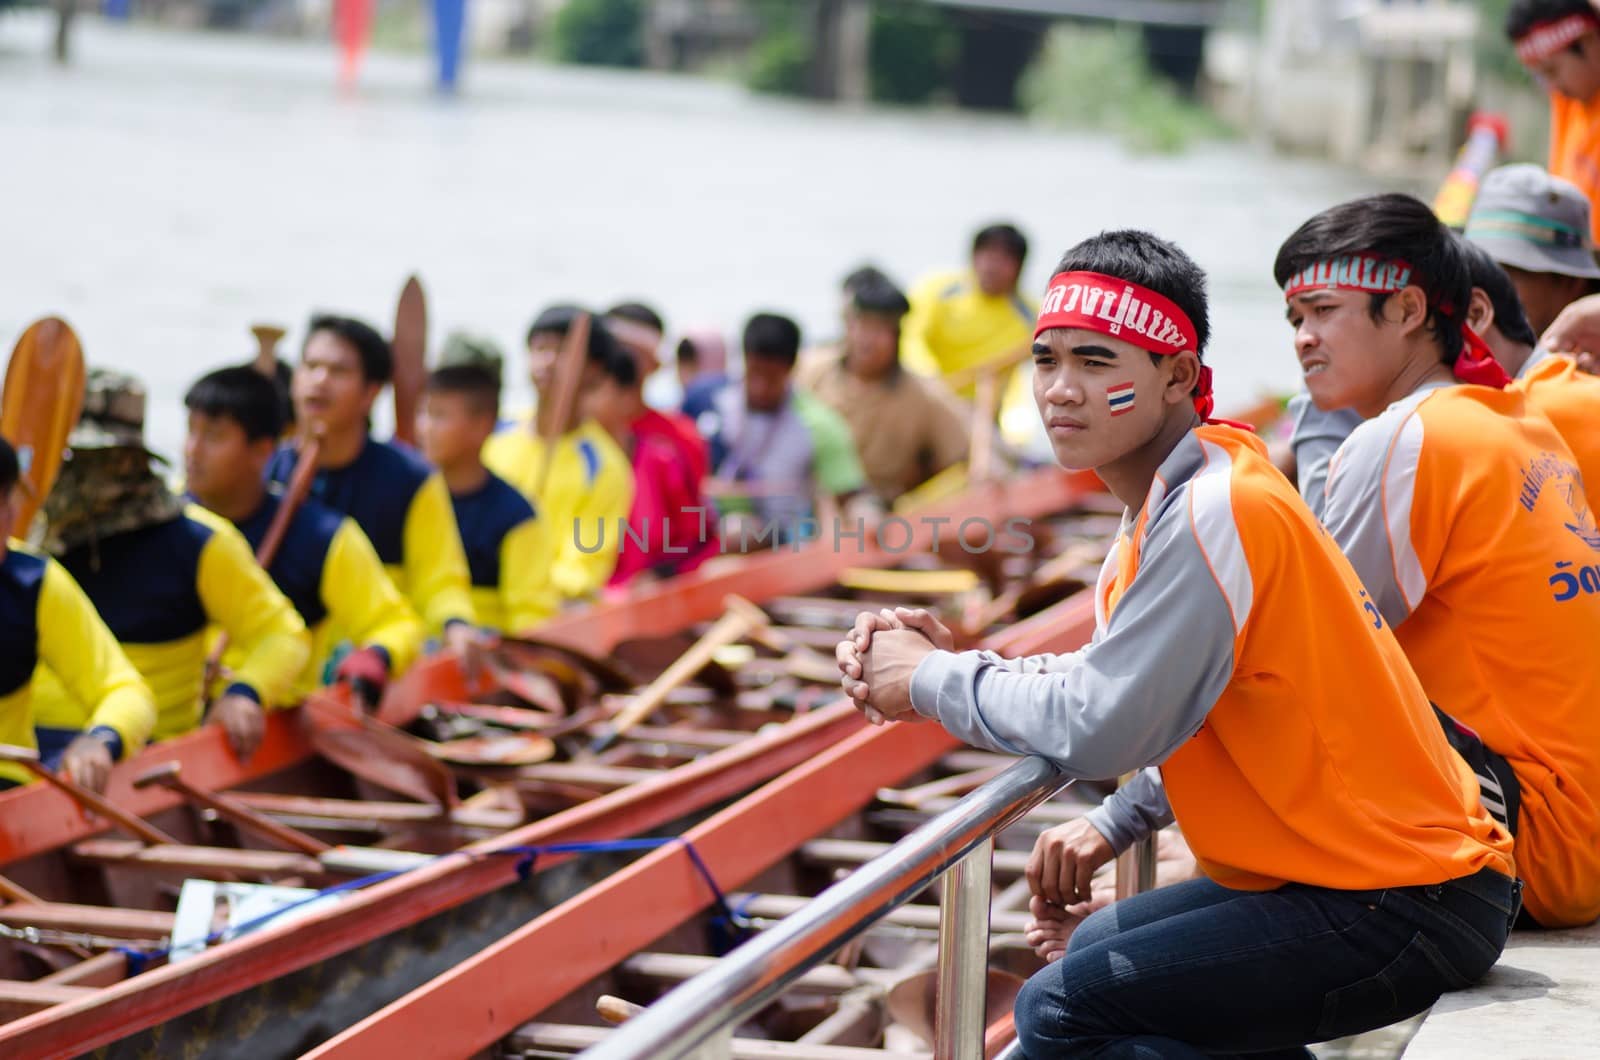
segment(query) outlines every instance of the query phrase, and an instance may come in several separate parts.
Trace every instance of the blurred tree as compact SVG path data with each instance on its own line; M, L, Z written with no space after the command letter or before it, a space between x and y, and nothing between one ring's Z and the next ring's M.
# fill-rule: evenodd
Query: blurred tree
M644 65L644 38L645 0L568 0L555 17L551 35L555 56L566 62L619 67L640 67Z
M870 95L876 100L898 103L925 103L942 92L948 94L961 45L960 33L945 10L929 4L880 3L873 5L869 49Z

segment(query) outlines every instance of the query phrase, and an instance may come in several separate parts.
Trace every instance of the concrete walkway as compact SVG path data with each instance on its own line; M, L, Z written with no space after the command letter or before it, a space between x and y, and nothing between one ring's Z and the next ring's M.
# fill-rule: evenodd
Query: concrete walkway
M1434 1006L1404 1054L1407 1060L1459 1060L1478 1056L1498 1060L1583 1060L1600 1057L1600 924L1578 930L1514 933L1501 960L1481 985L1446 995Z

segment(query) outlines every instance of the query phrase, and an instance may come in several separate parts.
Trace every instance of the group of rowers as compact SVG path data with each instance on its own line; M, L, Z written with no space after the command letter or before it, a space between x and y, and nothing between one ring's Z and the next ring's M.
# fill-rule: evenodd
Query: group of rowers
M836 650L843 688L871 721L933 719L963 741L1002 753L1044 755L1072 777L1134 776L1083 818L1042 832L1029 859L1030 942L1049 963L1024 986L1014 1013L1024 1055L1038 1057L1308 1057L1307 1045L1400 1022L1487 973L1513 930L1587 925L1600 914L1600 503L1600 383L1571 354L1600 352L1600 284L1588 202L1578 188L1531 165L1491 171L1463 235L1448 230L1424 203L1399 193L1366 197L1318 213L1286 238L1273 263L1305 388L1293 401L1292 458L1276 460L1248 427L1212 417L1206 275L1180 247L1141 230L1106 231L1067 250L1050 282L1034 329L1032 393L1059 463L1095 470L1127 510L1096 587L1096 632L1080 652L1019 658L954 649L950 631L924 609L864 612ZM1176 821L1200 869L1194 878L1113 903L1091 892L1094 872L1132 844Z
M368 703L433 640L471 657L489 632L530 631L562 607L699 567L726 549L705 513L742 505L796 533L830 504L865 521L967 454L969 416L939 375L970 385L969 369L1031 342L1033 402L1061 466L1094 469L1127 510L1096 587L1096 632L1081 652L1016 659L955 650L951 631L923 609L864 612L836 650L844 690L873 722L930 718L977 747L1047 757L1074 778L1136 775L1084 818L1043 832L1029 862L1033 944L1050 962L1019 995L1016 1026L1027 1057L1307 1057L1306 1045L1399 1022L1487 973L1513 930L1584 925L1600 916L1600 536L1590 491L1600 478L1600 298L1591 206L1582 189L1535 166L1507 166L1488 175L1463 235L1409 195L1372 195L1319 212L1286 238L1273 261L1305 386L1292 409L1292 457L1276 461L1248 427L1213 417L1206 275L1180 247L1142 230L1104 231L1066 251L1038 305L1016 291L1027 244L1012 225L980 231L969 270L903 293L876 268L846 278L843 341L806 359L793 320L761 312L744 327L742 379L730 379L720 339L691 333L677 348L682 407L654 410L643 399L666 334L659 314L637 302L592 315L566 304L538 313L527 334L528 368L540 397L553 393L568 338L588 324L574 401L501 424L498 352L465 335L450 341L420 403L416 449L370 437L372 406L395 371L390 344L371 326L341 315L313 318L285 394L249 365L212 371L190 387L181 495L143 442L144 394L133 379L94 371L64 471L33 527L12 527L18 459L0 442L0 542L23 530L36 546L0 545L0 742L33 746L84 785L103 789L113 763L143 745L215 721L239 755L252 753L268 711L327 681L346 682ZM1600 99L1600 16L1577 0L1517 0L1519 54L1563 92L1584 62ZM1176 821L1196 859L1198 877L1108 905L1094 898L1091 878L1120 851ZM254 560L292 474L315 443L314 484L265 570ZM209 681L204 659L218 631L228 637L219 677Z
M917 306L878 269L863 266L844 280L844 339L801 356L800 327L779 313L756 313L743 329L743 380L731 378L721 336L693 331L677 346L682 408L650 408L643 385L660 367L666 327L654 309L633 301L596 314L565 303L538 312L526 335L527 366L537 395L551 396L567 371L568 401L540 400L535 414L500 420L502 353L482 337L451 335L419 398L414 447L370 435L374 404L396 373L392 344L368 323L342 315L312 318L297 362L274 373L247 364L219 369L193 382L183 399L188 418L181 476L144 443L145 389L132 376L93 367L60 476L29 527L14 526L18 454L0 438L0 742L37 749L43 762L93 790L104 790L112 766L145 745L215 722L241 758L260 745L267 712L296 702L318 685L343 682L368 705L431 644L471 659L496 634L529 633L560 610L697 568L724 553L804 540L828 505L866 525L912 488L965 459L969 428L961 402L937 377L1028 346L1034 309L1016 294L1027 242L1014 226L998 223L975 236L971 270L924 281ZM307 498L293 510L264 569L257 560L303 456L316 466ZM931 370L921 375L900 368L901 331ZM0 787L29 780L21 766L0 764ZM207 664L220 636L227 651Z

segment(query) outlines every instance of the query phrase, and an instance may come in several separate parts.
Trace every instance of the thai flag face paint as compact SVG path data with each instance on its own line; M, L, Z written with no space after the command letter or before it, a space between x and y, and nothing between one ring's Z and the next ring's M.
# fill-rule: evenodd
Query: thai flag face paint
M1116 417L1133 411L1135 404L1135 385L1132 381L1110 385L1105 392L1111 416Z

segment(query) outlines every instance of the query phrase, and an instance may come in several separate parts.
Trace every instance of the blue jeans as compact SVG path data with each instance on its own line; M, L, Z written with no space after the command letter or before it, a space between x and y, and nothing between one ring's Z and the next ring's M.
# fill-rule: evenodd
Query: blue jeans
M1481 978L1499 957L1518 907L1519 884L1489 869L1437 886L1350 892L1293 884L1266 893L1230 890L1205 879L1191 880L1127 899L1094 913L1073 933L1065 957L1031 977L1016 1001L1015 1018L1022 1051L1030 1060L1073 1057L1186 1058L1246 1055L1307 1058L1306 1044L1375 1029L1423 1012L1445 991L1462 988Z

